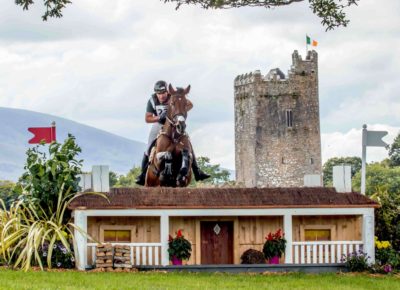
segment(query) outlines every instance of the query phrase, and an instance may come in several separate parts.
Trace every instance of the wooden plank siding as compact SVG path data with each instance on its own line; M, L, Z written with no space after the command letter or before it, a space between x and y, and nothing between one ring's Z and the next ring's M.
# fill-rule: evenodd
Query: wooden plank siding
M315 229L319 228L324 229L331 228L331 241L355 241L362 240L362 216L293 216L293 241L305 241L304 236L304 229Z
M238 252L240 257L242 253L251 248L257 250L262 251L263 245L265 241L265 236L270 232L274 232L279 229L283 229L283 217L239 217L239 248Z
M142 242L153 243L160 242L160 217L88 217L88 233L95 239L101 242L105 242L100 240L100 228L106 226L114 226L111 228L118 228L115 226L128 226L126 225L134 226L135 230L131 238L131 243L138 242L136 243Z
M192 254L190 260L183 263L190 265L197 264L201 264L201 255L200 251L201 247L200 224L201 221L233 221L233 252L234 264L240 264L240 256L247 250L251 248L262 251L262 248L265 241L265 236L270 232L274 232L278 229L283 229L283 216L241 216L237 217L233 216L217 217L189 217L170 217L169 226L169 234L173 236L180 228L183 232L183 234L192 244ZM108 228L117 229L119 225L122 229L130 228L133 232L131 239L131 243L156 243L160 242L160 217L118 217L110 216L96 217L88 216L88 233L96 240L102 242L102 236L101 231ZM332 240L344 240L348 241L357 240L362 240L362 220L361 216L356 216L293 216L293 241L304 241L304 229L308 228L323 227L332 229ZM88 261L90 264L92 254L88 251ZM282 257L280 262L284 264L284 257Z

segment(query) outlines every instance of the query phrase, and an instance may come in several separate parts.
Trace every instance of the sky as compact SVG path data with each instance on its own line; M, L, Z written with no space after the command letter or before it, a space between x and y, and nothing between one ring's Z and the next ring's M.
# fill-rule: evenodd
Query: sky
M135 140L146 142L150 126L144 122L146 103L152 92L154 83L161 79L178 86L191 85L190 99L195 105L188 118L188 129L197 156L209 156L211 161L225 168L234 169L234 139L233 80L238 75L260 69L262 74L267 74L270 69L278 67L285 73L290 69L292 52L297 49L304 59L306 53L305 34L319 42L317 49L319 60L319 86L322 150L323 162L333 156L361 156L361 128L366 123L369 130L381 130L390 132L384 139L389 144L400 131L400 49L400 1L384 0L360 0L359 5L348 10L349 26L327 32L305 2L270 10L262 8L245 8L222 10L205 10L195 6L184 6L175 11L175 5L158 0L76 0L65 9L62 18L42 22L41 16L45 11L40 0L28 11L24 11L11 0L3 1L0 13L0 106L25 109L59 116L92 126ZM385 148L368 148L367 161L378 161L388 156Z

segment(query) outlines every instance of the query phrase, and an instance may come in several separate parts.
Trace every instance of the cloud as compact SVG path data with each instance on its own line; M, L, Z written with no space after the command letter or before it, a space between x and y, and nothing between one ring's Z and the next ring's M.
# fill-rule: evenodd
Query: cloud
M192 139L199 153L228 168L234 168L233 103L233 81L236 75L260 69L264 75L272 68L279 67L285 72L290 68L292 51L296 49L305 57L305 33L319 41L319 65L321 126L324 136L344 136L354 128L360 128L363 123L389 125L397 129L399 121L400 100L397 96L400 57L395 48L399 47L400 19L397 14L400 9L400 2L363 0L349 11L350 25L327 33L306 2L270 10L259 8L246 8L226 10L203 10L196 6L185 6L176 11L173 4L166 4L158 0L131 1L127 0L79 0L66 7L63 18L42 22L43 7L40 1L28 11L23 11L11 1L7 2L0 13L0 106L19 108L54 114L97 127L135 140L146 141L149 128L143 121L145 107L155 81L163 78L177 86L193 85L190 97L196 107L190 112L189 125L192 129Z
M336 157L345 157L356 156L361 157L362 145L362 128L353 128L344 133L340 132L323 133L321 137L322 141L322 158L324 164L329 158ZM389 134L382 139L389 144L393 143L394 138L400 133L400 126L395 127L382 124L372 124L367 126L367 130L372 131L387 131ZM380 161L388 157L388 153L386 149L382 147L367 147L367 162Z

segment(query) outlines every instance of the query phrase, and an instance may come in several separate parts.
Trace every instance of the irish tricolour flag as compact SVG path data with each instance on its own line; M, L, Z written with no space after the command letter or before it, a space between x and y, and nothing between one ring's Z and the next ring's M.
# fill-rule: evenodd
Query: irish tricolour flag
M315 47L319 44L318 43L316 40L312 39L307 35L306 36L306 42L307 46L310 45L314 47Z

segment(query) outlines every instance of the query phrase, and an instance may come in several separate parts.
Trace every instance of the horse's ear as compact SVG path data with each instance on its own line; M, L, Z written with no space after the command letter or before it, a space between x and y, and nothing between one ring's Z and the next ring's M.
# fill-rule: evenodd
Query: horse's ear
M189 84L188 86L184 91L184 93L185 95L189 93L190 91L191 86Z
M175 94L176 92L171 84L169 84L168 90L170 94Z

